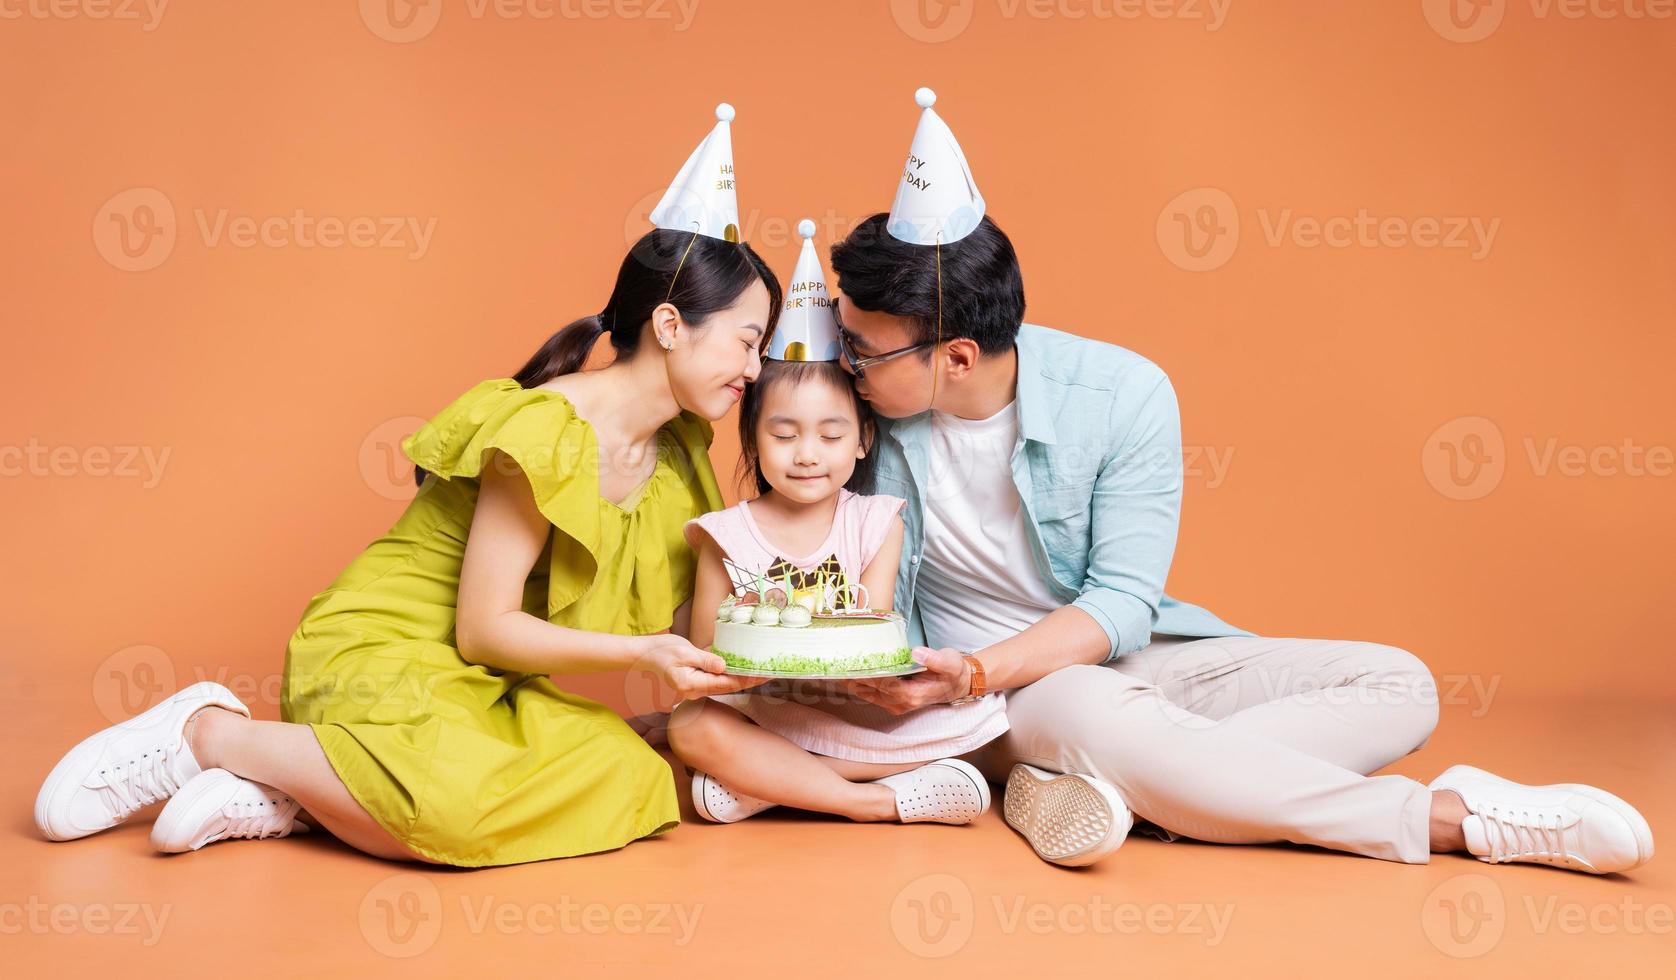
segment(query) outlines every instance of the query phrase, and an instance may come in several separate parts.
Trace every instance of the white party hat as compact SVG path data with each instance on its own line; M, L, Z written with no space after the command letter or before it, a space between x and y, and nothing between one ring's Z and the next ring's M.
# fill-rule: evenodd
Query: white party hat
M839 356L838 332L823 268L813 242L816 226L814 221L804 218L798 225L798 233L803 239L801 251L786 291L783 306L766 357L786 361L836 361Z
M650 219L655 226L662 229L692 232L731 242L739 242L739 221L730 127L735 111L731 105L723 102L716 107L717 124L690 155L657 205L650 213Z
M978 190L962 150L950 129L932 109L937 97L931 89L922 87L915 92L915 101L923 110L913 138L910 153L886 226L892 237L916 245L948 244L971 234L985 214L985 202Z

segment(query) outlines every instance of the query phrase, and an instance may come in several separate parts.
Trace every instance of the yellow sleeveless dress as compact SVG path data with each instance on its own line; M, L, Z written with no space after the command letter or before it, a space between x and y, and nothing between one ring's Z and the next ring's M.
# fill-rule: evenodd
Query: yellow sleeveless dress
M549 678L469 664L455 648L455 607L465 543L474 512L484 454L495 448L516 460L530 481L538 507L555 528L527 582L522 609L556 624L586 630L636 635L664 631L692 592L696 562L682 535L686 520L723 506L707 453L713 434L708 421L686 412L660 429L657 467L634 499L620 506L599 495L598 444L592 429L559 392L522 388L510 377L478 383L401 444L405 454L430 474L396 524L355 559L328 589L312 598L288 644L281 698L282 719L310 725L333 767L356 800L397 839L428 858L458 866L502 865L609 850L678 825L677 799L669 766L607 706L560 690Z

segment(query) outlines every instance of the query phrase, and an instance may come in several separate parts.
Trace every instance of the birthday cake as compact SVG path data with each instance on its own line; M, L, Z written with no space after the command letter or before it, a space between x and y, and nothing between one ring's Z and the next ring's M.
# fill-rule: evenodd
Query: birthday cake
M777 584L758 576L721 602L711 648L734 672L816 676L884 671L913 665L904 618L895 612L869 609L865 587L859 583L821 580L798 589L790 580Z

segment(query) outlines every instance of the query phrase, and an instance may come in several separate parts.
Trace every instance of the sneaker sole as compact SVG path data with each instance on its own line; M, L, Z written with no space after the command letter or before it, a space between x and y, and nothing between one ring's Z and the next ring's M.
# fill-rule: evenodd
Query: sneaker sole
M1086 866L1117 850L1125 839L1133 819L1126 806L1115 804L1088 781L1075 775L1050 773L1021 763L1014 766L1008 778L1003 811L1007 824L1024 836L1041 859L1064 866Z
M248 709L225 687L213 681L202 681L180 691L132 719L110 725L87 737L66 753L45 779L35 801L34 816L37 828L47 840L57 842L78 839L108 830L122 822L99 828L78 828L74 832L59 834L50 827L47 815L67 787L72 790L80 786L78 777L89 767L116 731L127 729L144 716L172 702L201 697L206 705L230 706L224 699L248 717Z
M1646 864L1653 856L1654 844L1650 826L1636 808L1617 796L1599 788L1583 784L1542 784L1541 788L1561 789L1589 798L1606 805L1625 818L1630 825L1637 842L1637 862L1629 870ZM1446 780L1450 773L1457 772L1497 783L1523 787L1524 785L1473 766L1458 764L1449 768L1435 780L1434 784ZM1435 788L1453 791L1451 787L1445 785Z

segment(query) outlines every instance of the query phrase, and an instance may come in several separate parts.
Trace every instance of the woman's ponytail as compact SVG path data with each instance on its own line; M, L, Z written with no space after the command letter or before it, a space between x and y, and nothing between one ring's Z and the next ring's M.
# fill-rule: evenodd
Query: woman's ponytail
M551 335L513 377L523 389L536 388L555 378L580 371L601 336L608 336L618 361L635 356L654 310L664 302L675 306L688 326L699 328L710 315L731 307L752 284L761 281L769 291L769 334L775 328L783 295L777 278L751 246L683 231L656 228L641 236L621 262L611 297L602 313L578 319ZM423 483L426 471L416 467L416 481ZM665 261L679 254L681 262Z
M580 318L551 335L513 377L525 389L537 387L554 378L580 370L600 336L606 332L606 313Z
M731 306L752 283L762 281L770 291L770 330L778 315L781 299L779 282L749 244L729 242L690 232L657 228L638 239L621 262L611 295L602 313L576 320L550 336L513 377L526 389L541 386L554 378L581 371L600 336L608 336L617 360L634 356L654 310L665 302L677 307L688 326L700 327L709 316Z

